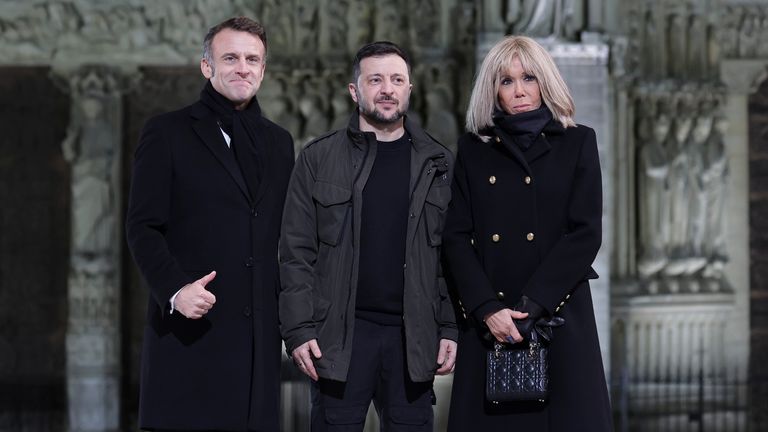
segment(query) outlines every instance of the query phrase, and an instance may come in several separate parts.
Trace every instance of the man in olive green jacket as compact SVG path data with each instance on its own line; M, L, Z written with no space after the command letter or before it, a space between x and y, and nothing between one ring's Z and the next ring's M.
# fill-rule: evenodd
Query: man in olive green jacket
M299 369L313 379L312 431L334 431L339 426L364 422L368 406L373 399L382 421L391 430L422 424L418 430L432 430L432 383L435 374L449 374L454 368L457 334L454 313L440 269L441 234L449 199L454 156L405 116L411 88L407 58L398 46L384 41L363 46L355 58L354 81L348 88L358 107L347 128L330 133L308 144L299 156L289 184L284 211L280 245L281 292L279 298L280 327L287 349Z

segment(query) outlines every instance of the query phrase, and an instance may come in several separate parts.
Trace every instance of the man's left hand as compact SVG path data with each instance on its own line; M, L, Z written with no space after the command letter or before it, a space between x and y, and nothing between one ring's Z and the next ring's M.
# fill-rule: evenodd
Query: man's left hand
M454 371L457 349L457 342L447 339L441 339L439 349L437 360L437 364L440 366L435 373L438 375L446 375L451 373Z

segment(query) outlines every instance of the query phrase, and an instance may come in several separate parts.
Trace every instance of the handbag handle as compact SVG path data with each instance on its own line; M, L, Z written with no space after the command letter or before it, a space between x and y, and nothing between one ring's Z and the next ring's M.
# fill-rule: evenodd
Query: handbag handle
M530 355L535 355L535 353L541 345L538 339L537 331L531 332L531 338L528 342L530 351ZM511 346L516 344L505 343L494 341L494 350L497 357L501 354L499 353L504 350L507 345Z

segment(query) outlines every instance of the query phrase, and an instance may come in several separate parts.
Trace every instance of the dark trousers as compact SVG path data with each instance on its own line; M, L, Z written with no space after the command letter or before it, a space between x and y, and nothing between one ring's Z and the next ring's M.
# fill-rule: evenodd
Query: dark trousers
M379 416L382 431L392 432L407 431L433 431L432 382L414 382L410 380L406 365L403 327L381 325L356 318L350 366L346 382L321 379L312 383L312 401L311 432L362 432L369 405L372 400Z

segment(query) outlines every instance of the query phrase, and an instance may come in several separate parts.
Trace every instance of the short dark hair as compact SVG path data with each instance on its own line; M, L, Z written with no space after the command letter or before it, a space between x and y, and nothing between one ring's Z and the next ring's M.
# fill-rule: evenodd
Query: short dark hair
M410 59L406 52L396 44L388 41L377 41L365 45L359 49L355 56L353 63L353 82L356 84L361 73L360 64L363 59L370 57L379 57L387 55L396 55L401 57L406 63L409 75L410 75L411 71Z
M267 38L265 29L260 23L252 19L242 16L238 16L226 20L209 29L203 41L203 51L202 55L213 70L214 66L214 61L212 57L212 51L211 46L215 35L225 29L230 29L249 33L259 38L263 43L265 50L265 58L267 50Z

